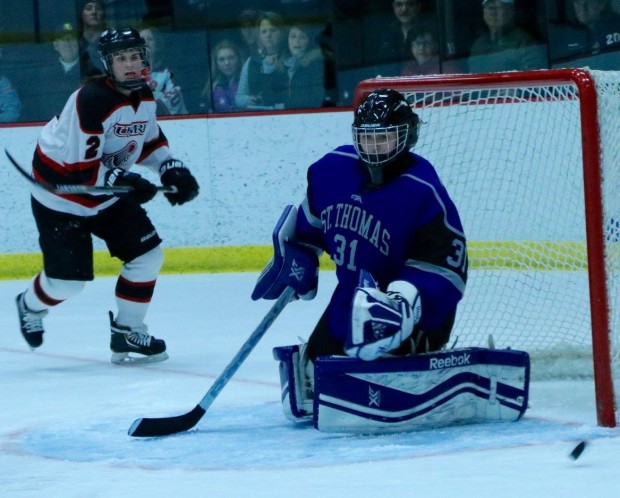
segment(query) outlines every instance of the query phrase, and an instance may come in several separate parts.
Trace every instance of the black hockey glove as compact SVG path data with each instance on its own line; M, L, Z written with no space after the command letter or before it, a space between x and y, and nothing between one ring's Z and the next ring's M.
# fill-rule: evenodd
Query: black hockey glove
M129 186L134 189L126 196L141 204L149 202L157 193L157 187L149 181L137 174L126 171L120 168L112 168L105 175L105 184L109 186Z
M189 170L180 160L171 159L162 163L160 167L160 178L162 185L166 187L173 186L177 188L177 192L164 194L168 200L173 205L181 205L194 199L199 194L199 187L196 180Z

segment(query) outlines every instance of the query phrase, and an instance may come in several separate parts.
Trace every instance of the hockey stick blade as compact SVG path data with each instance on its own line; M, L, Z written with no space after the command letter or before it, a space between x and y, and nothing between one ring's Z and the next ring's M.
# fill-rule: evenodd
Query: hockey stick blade
M166 436L186 431L194 427L200 420L221 391L239 368L284 308L294 297L295 293L292 288L287 287L271 308L234 357L214 382L200 402L190 411L182 415L158 418L139 418L133 422L128 431L128 435L134 437L153 437Z
M56 194L73 194L77 195L84 194L100 193L111 194L125 194L129 193L134 189L130 186L105 186L74 184L49 184L38 180L29 174L12 156L5 148L5 153L11 163L21 175L25 178L32 184L43 189ZM166 187L158 186L156 190L166 193L177 193L177 187Z
M140 418L134 421L128 432L129 435L135 437L153 437L170 435L189 430L195 426L207 411L198 404L191 411L182 415L163 418Z

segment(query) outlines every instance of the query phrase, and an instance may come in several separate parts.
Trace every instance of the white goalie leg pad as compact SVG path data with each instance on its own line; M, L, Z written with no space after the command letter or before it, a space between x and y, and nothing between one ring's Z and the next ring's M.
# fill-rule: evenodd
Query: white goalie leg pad
M317 358L315 362L314 407L313 424L320 431L372 434L426 429L471 423L515 421L521 418L527 407L529 391L529 356L526 352L513 350L494 350L482 348L468 348L396 358L387 358L369 362L353 358L329 356Z
M296 345L273 348L273 358L279 361L279 370L281 386L281 398L284 415L289 420L295 422L310 422L312 419L314 398L313 394L314 366L307 356L305 343L300 346Z

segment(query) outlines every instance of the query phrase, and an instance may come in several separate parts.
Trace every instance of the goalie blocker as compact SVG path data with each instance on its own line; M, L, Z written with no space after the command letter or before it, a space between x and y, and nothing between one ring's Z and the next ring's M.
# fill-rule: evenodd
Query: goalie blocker
M461 424L519 420L527 409L530 365L528 353L522 351L470 348L400 357L384 358L369 362L347 357L326 356L317 358L314 365L314 394L309 398L303 390L303 382L299 376L299 345L273 348L274 359L279 360L283 410L289 420L312 422L317 429L326 432L369 433L383 433L442 427Z

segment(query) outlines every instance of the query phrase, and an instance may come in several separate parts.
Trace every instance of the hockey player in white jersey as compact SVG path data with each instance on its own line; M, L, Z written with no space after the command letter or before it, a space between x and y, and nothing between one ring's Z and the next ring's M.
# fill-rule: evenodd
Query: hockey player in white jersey
M133 189L126 195L110 195L106 192L86 195L58 194L33 185L31 201L43 257L43 268L16 299L22 335L32 350L42 345L44 332L43 319L51 308L74 296L83 289L85 282L94 279L92 235L105 241L111 255L120 259L123 265L115 287L117 314L110 313L112 362L147 361L164 361L167 357L165 342L150 335L144 322L163 260L160 237L141 204L150 201L157 193L156 186L138 174L128 170L135 164L149 169L159 175L161 184L173 191L164 194L173 206L183 204L195 198L199 191L198 183L187 167L172 155L167 139L157 124L155 98L145 81L150 67L145 40L132 28L106 30L100 35L99 50L107 75L88 82L71 95L61 113L44 126L38 138L31 172L38 182L53 184L128 186Z

